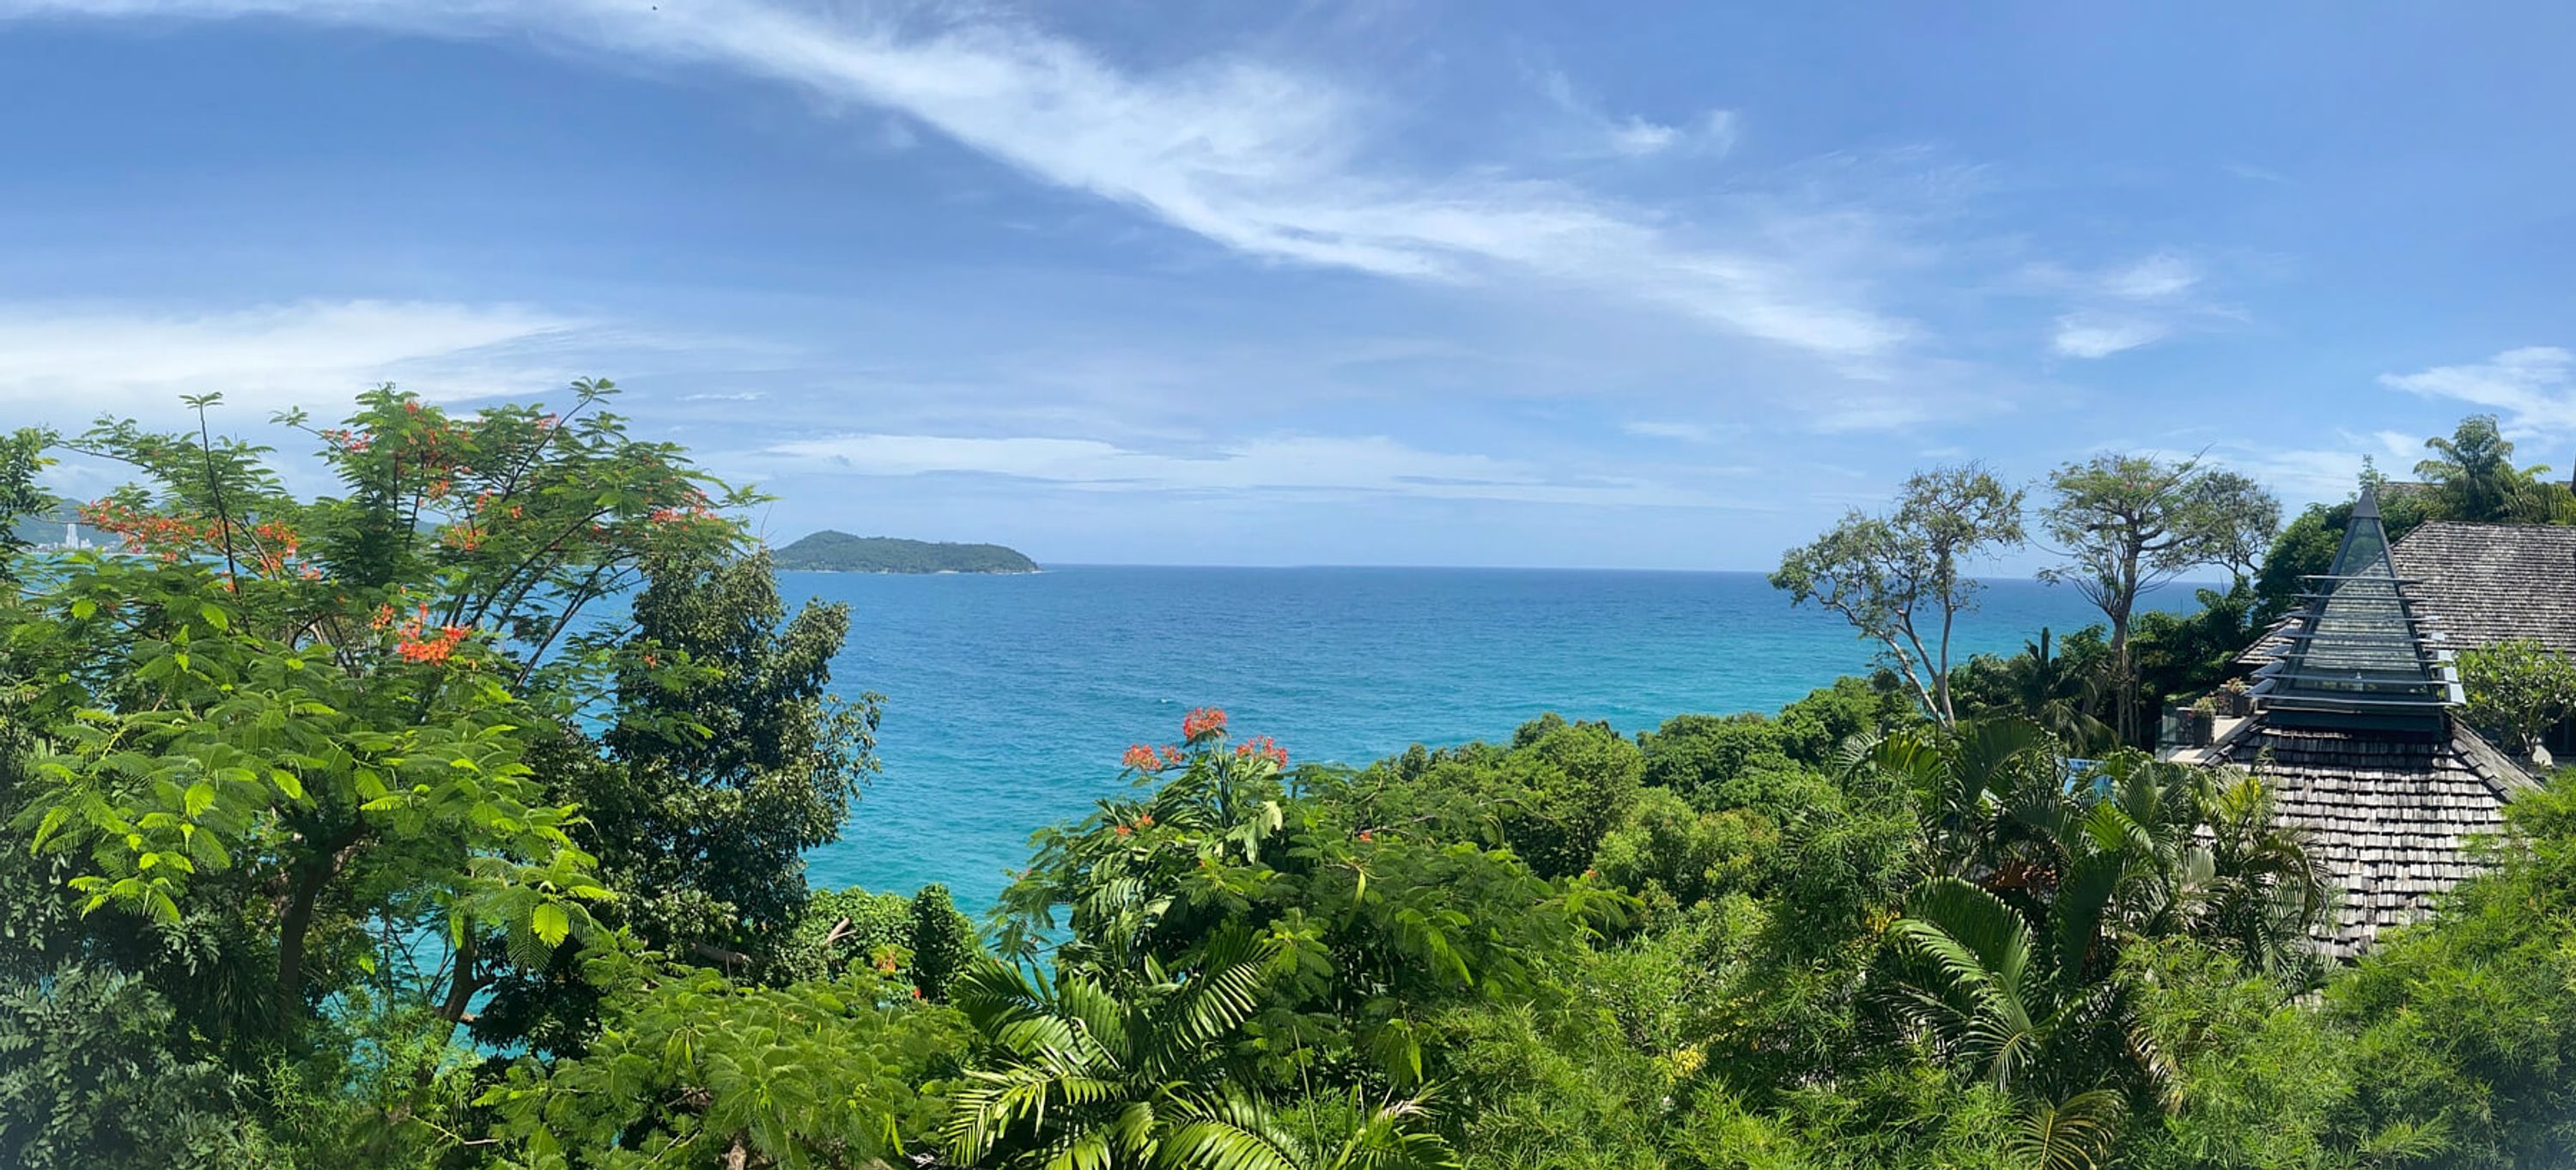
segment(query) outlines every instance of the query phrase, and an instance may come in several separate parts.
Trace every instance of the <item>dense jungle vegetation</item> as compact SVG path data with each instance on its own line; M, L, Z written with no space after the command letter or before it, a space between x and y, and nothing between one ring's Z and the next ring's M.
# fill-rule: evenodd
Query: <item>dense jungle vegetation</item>
M750 498L623 429L605 383L577 384L571 404L453 413L387 387L333 425L284 416L337 480L329 495L298 497L263 446L112 421L71 440L25 431L0 447L0 510L50 508L34 477L56 447L127 465L136 484L83 507L120 552L8 555L0 688L0 1164L18 1167L1599 1167L2554 1166L2576 1152L2576 785L2520 799L2488 873L2353 967L2328 966L2304 942L2329 893L2258 777L2159 764L2137 749L2141 706L2212 685L2349 514L2315 509L2274 541L2256 489L2151 461L2068 468L2043 525L2180 491L2264 538L2200 551L2240 575L2198 615L2120 614L2012 660L1900 660L1768 714L1684 715L1649 730L1540 718L1493 742L1407 751L1358 769L1317 765L1206 708L1125 753L1134 793L1044 834L989 924L969 923L942 891L808 890L800 856L865 811L878 700L834 701L826 670L851 616L829 605L790 611L738 517ZM1914 514L1854 518L1848 541L1783 567L1784 586L1895 633L1890 598L1965 597L1956 558L2019 534L2020 493L1975 472L1926 473ZM2459 475L2527 485L2473 498L2434 474L2422 508L2538 499L2537 480L2500 456Z

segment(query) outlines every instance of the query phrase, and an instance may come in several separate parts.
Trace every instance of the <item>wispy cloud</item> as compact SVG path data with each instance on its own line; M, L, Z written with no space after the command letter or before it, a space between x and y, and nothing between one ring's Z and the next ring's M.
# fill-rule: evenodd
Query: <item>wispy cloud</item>
M2414 373L2381 375L2382 385L2427 397L2462 401L2498 414L2505 430L2514 437L2543 436L2558 438L2576 434L2576 354L2556 346L2531 346L2504 351L2485 362L2432 368Z
M2051 344L2053 351L2063 356L2085 359L2098 359L2153 343L2167 336L2170 331L2162 322L2140 317L2081 312L2058 317Z
M1570 77L1560 70L1548 69L1538 72L1539 89L1551 103L1573 122L1578 141L1570 152L1578 155L1609 154L1638 159L1658 155L1722 156L1732 149L1739 126L1735 112L1716 108L1676 123L1658 122L1639 116L1612 117L1579 92Z
M172 411L180 394L221 391L232 406L261 411L303 405L327 412L344 405L352 392L388 379L403 381L428 394L455 399L546 389L580 373L565 350L586 324L573 317L522 306L360 301L294 303L215 313L150 312L132 309L0 302L0 401L12 416L70 425L103 412L149 416Z
M2197 457L2245 473L2270 488L2293 508L2312 502L2338 502L2353 496L2364 468L2371 465L2394 478L2406 478L2423 449L2421 437L2383 429L2375 432L2329 431L2310 436L2311 443L2321 440L2338 444L2291 449L2230 441L2221 449L2199 451L2153 450L2160 457L2176 459Z
M1431 282L1546 281L1640 301L1715 327L1842 361L1883 356L1918 335L1917 325L1873 305L1853 248L1821 259L1810 250L1766 247L1799 234L1795 222L1685 225L1563 180L1515 178L1481 169L1442 175L1409 174L1381 162L1371 103L1333 80L1239 57L1205 58L1155 73L1122 70L1075 43L974 8L886 18L879 10L803 10L769 0L706 0L641 8L622 0L474 1L436 6L405 0L0 0L0 14L210 17L272 15L457 36L522 35L663 62L702 64L797 87L832 101L893 111L1054 186L1090 192L1247 255ZM1733 120L1714 116L1689 129L1638 122L1615 137L1633 149L1672 149L1685 131L1717 143Z
M1640 420L1623 423L1621 429L1626 433L1637 436L1695 443L1705 443L1713 440L1720 432L1706 424L1687 422Z
M2207 279L2203 266L2192 258L2169 251L2160 251L2090 272L2047 265L2034 266L2025 273L2039 287L2061 293L2074 303L2072 310L2057 317L2049 343L2056 355L2091 361L2166 340L2194 321L2205 322L2231 315L2198 302L2192 295Z
M2200 282L2202 274L2198 266L2185 258L2169 253L2160 252L2102 274L2099 284L2103 294L2126 300L2141 301L2169 300L2186 292Z
M1094 491L1295 494L1374 494L1558 504L1729 508L1733 501L1630 477L1556 474L1526 462L1483 455L1427 451L1387 437L1275 436L1182 454L1133 448L1102 440L1028 436L986 437L854 433L775 444L767 452L860 475L905 476L956 473L1008 476Z

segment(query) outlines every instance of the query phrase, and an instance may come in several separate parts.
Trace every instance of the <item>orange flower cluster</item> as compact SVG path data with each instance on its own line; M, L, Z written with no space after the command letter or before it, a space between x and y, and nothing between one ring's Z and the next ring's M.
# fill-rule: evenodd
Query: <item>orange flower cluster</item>
M1270 759L1277 765L1284 767L1288 760L1288 752L1282 747L1277 746L1270 736L1260 736L1236 746L1236 756L1241 757Z
M321 437L335 448L346 453L356 454L368 451L373 445L374 437L372 432L359 432L348 429L335 429L321 430Z
M1124 824L1115 825L1113 830L1116 835L1122 837L1133 836L1134 830L1131 826Z
M1182 726L1184 740L1196 740L1204 736L1222 733L1226 728L1227 716L1221 708L1195 708L1186 714Z
M1122 765L1127 768L1149 773L1158 772L1166 768L1184 764L1189 756L1178 747L1167 745L1158 749L1144 744L1136 744L1129 747L1122 758Z
M148 554L168 564L230 543L243 559L266 577L286 576L292 568L296 575L309 580L321 575L312 564L295 562L301 538L290 526L278 521L226 525L219 519L197 520L139 510L110 498L78 506L76 512L83 524L120 537L126 552Z
M264 521L251 525L247 530L253 560L262 574L272 577L283 576L300 549L300 535L287 525L277 521ZM312 580L320 575L318 569L307 562L300 566L299 576Z
M441 627L436 634L423 638L405 638L398 641L396 649L398 654L407 661L436 664L446 662L456 648L471 632L467 627Z
M201 525L182 518L143 512L111 499L102 499L79 507L76 512L82 522L101 531L119 536L127 552L150 554L165 562L174 562L217 535L217 527L211 523Z
M422 602L411 620L403 623L397 632L396 653L407 662L437 664L447 662L454 652L473 632L470 627L443 626L430 633L427 627L429 618L427 605ZM380 605L370 624L380 630L393 624L394 609L389 605Z

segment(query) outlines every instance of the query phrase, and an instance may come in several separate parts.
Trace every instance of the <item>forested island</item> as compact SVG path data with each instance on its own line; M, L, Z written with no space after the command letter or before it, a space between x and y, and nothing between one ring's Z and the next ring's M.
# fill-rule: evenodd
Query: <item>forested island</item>
M385 386L335 425L288 415L340 486L299 496L256 441L114 422L72 439L30 429L0 438L0 524L50 505L34 476L61 449L126 465L136 481L79 509L115 550L47 553L0 544L0 1166L30 1170L721 1167L1297 1170L2546 1166L2576 1154L2576 787L2561 777L2516 797L2495 848L2431 915L2347 962L2310 945L2332 899L2308 838L2281 820L2262 774L2157 760L2143 711L2212 679L2292 596L2271 593L2366 515L2319 505L2282 528L2260 489L2140 456L2107 456L2050 475L2043 523L2092 534L2178 516L2235 577L2196 614L2126 617L2007 658L1925 656L1908 616L1965 603L1955 558L2018 537L2022 489L1972 468L1925 473L1889 517L1857 516L1786 558L1775 583L1885 642L1891 668L1830 683L1777 713L1679 714L1650 729L1541 717L1485 743L1406 749L1358 768L1313 762L1211 708L1150 729L1098 774L1132 781L1081 821L1048 828L980 928L935 884L915 892L809 889L803 856L866 817L880 697L833 698L846 605L788 606L743 516L760 497L724 487L668 445L631 439L591 381L561 410L506 404L461 414ZM2414 506L2441 520L2576 523L2576 498L2516 468L2489 418L2445 443ZM2534 672L2470 673L2470 708L2527 695ZM1857 573L1895 557L1941 572Z
M826 529L795 541L773 554L779 570L919 574L942 573L1035 573L1040 567L1024 554L1005 546L986 543L931 542L891 537L861 537Z

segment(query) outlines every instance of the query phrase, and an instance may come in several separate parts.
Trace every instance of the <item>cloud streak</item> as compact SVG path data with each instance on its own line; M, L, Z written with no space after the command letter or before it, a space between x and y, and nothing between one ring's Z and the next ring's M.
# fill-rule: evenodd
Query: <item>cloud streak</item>
M2504 429L2514 437L2539 436L2562 438L2576 433L2576 353L2556 346L2531 346L2504 351L2483 363L2435 367L2409 374L2381 375L2380 384L2424 397L2463 401L2499 415Z
M11 415L65 425L106 413L150 416L173 410L179 394L221 391L229 405L263 411L302 405L333 410L357 390L388 379L416 382L423 392L451 399L547 388L579 373L563 351L588 325L577 318L522 306L354 300L284 304L216 313L162 313L131 309L0 302L0 403Z
M1797 223L1748 222L1718 238L1566 182L1476 172L1418 176L1373 163L1369 102L1329 80L1247 59L1213 56L1154 73L1122 71L1076 43L982 15L937 12L908 19L788 7L773 0L706 0L648 8L608 0L430 3L419 0L0 0L0 16L285 17L449 36L524 34L582 49L718 68L795 87L833 102L892 110L1045 183L1121 203L1244 255L1419 281L1482 283L1538 280L1640 301L1726 331L1853 364L1883 356L1918 337L1917 325L1873 306L1848 258L1818 259L1806 250L1768 249L1758 241L1795 238ZM1614 127L1613 149L1662 152L1688 139L1722 146L1734 123L1721 113L1687 129L1638 121Z
M2051 341L2053 351L2062 356L2084 359L2098 359L2153 343L2169 335L2170 329L2160 322L2146 318L2091 312L2080 312L2059 317Z
M1193 492L1283 495L1381 495L1625 507L1736 507L1734 501L1627 477L1553 475L1531 464L1488 456L1427 451L1384 436L1352 437L1281 435L1184 454L1136 449L1101 440L1028 436L992 437L853 433L774 444L768 454L853 474L897 477L942 474L979 474L1049 482L1074 489L1110 492Z
M2193 303L2190 295L2206 278L2200 264L2171 252L2157 252L2101 271L2076 274L2045 266L2033 273L2043 285L2068 290L2078 307L2058 317L2049 342L2052 352L2062 357L2096 360L2159 342L2175 335L2181 321L2213 315L2210 309Z

